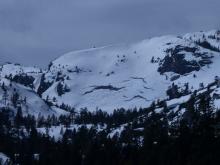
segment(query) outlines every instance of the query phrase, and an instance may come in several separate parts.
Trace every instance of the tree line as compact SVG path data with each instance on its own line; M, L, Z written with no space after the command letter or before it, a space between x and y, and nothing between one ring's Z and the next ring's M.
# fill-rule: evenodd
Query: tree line
M181 105L179 110L185 109L185 113L182 117L172 116L167 106L163 104L163 109L160 113L156 112L157 105L155 104L148 108L139 110L129 111L121 109L111 114L107 114L100 110L94 113L89 112L85 109L75 116L74 121L83 125L78 130L74 129L66 129L63 133L63 139L57 140L47 134L40 134L37 130L39 120L34 122L34 117L23 117L19 110L12 122L10 111L2 109L0 113L0 150L9 156L14 164L37 164L53 164L100 165L112 165L146 164L165 165L191 165L198 164L203 165L210 164L219 164L220 149L220 113L214 106L213 98L207 93L198 96L192 95L188 102ZM65 117L60 117L64 119L51 119L54 117L49 117L45 120L47 124L41 124L45 127L48 123L52 125L51 121L56 120L63 124L61 120L66 121ZM120 125L127 123L121 132L110 135L112 130ZM94 126L98 123L106 124L106 128L100 131ZM24 126L27 127L28 132L22 131ZM89 128L85 126L89 123L94 125Z

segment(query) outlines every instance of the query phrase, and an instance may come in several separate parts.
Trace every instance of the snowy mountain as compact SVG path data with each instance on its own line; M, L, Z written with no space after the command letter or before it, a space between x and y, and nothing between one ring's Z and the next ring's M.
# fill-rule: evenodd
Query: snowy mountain
M49 68L43 76L41 86L41 92L43 99L49 98L53 104L59 105L64 104L78 109L86 107L93 111L99 108L106 111L111 112L115 109L122 107L128 109L136 107L147 107L155 100L168 98L166 91L174 84L178 86L179 92L184 91L187 83L188 93L201 87L201 82L205 86L214 81L215 76L220 75L220 71L218 71L218 67L220 59L220 32L215 30L207 32L190 33L183 36L165 36L153 38L129 45L123 45L109 46L78 51L68 53L53 61L49 66Z
M59 111L63 111L59 109L65 106L77 109L88 108L91 112L97 109L101 109L108 112L113 112L113 110L121 108L130 109L150 106L154 101L168 99L173 99L188 95L194 91L206 86L214 81L220 74L218 67L220 60L220 31L212 30L214 31L191 33L181 36L171 36L173 35L152 38L137 43L116 45L71 52L64 55L51 62L47 70L39 69L35 67L26 67L16 64L5 64L0 67L0 78L7 84L13 83L13 87L22 92L23 97L30 98L30 105L29 111L33 111L34 115L36 110L50 112L52 106Z

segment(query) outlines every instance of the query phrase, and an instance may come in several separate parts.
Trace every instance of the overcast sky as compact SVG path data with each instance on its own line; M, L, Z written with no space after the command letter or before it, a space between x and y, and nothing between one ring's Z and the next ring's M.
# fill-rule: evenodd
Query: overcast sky
M53 59L69 51L97 46L112 44L133 42L154 36L166 34L181 34L187 32L204 30L219 29L220 25L220 0L0 0L0 61L8 61L21 63L27 65L32 65L45 66Z

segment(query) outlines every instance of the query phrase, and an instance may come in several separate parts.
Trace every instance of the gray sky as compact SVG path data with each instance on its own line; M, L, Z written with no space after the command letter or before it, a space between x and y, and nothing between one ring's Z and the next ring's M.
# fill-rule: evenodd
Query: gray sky
M21 63L27 65L32 65L45 66L53 59L69 51L97 46L112 44L132 42L154 36L166 34L181 34L187 32L204 30L219 29L220 25L220 0L0 0L0 61L8 61Z

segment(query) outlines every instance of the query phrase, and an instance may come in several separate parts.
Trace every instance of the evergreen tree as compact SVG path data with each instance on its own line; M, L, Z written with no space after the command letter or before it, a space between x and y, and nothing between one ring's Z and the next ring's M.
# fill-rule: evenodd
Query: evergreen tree
M11 98L12 103L15 108L17 108L18 105L17 104L19 100L19 96L18 92L17 92L13 93L13 94Z
M20 106L19 108L18 106L17 111L15 118L15 125L18 129L23 123L23 119L22 110Z

